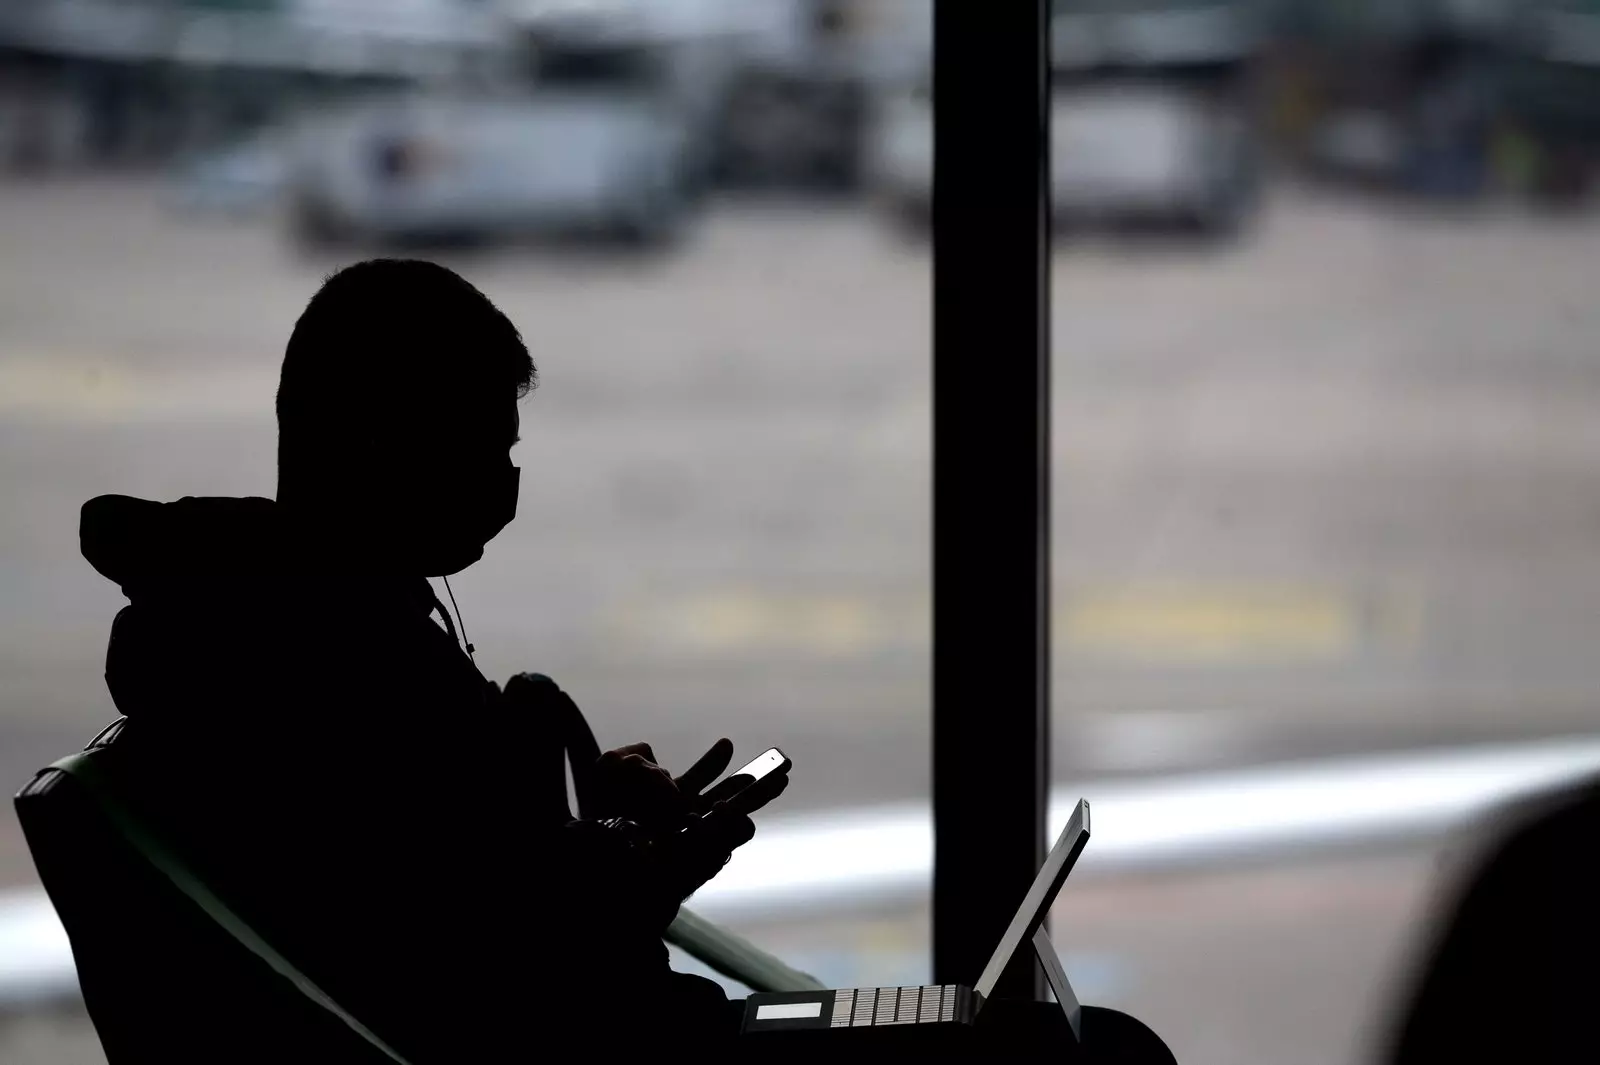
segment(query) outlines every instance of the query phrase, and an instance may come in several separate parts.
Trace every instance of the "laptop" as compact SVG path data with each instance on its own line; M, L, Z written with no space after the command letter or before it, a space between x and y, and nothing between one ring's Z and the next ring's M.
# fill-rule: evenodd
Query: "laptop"
M936 1026L969 1026L976 1023L1000 978L1020 949L1033 949L1075 1036L1081 1038L1081 1009L1044 927L1044 919L1090 836L1089 804L1080 800L975 985L934 985L756 993L747 997L742 1031L747 1034L782 1031L873 1028L907 1025Z

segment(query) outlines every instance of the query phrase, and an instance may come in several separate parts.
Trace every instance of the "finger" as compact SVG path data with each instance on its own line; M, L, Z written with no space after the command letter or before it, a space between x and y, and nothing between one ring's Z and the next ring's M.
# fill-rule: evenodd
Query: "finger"
M680 791L689 796L697 796L723 772L731 762L734 749L732 742L725 738L717 740L709 750L676 781Z
M701 797L701 805L707 808L719 802L728 800L748 787L753 783L754 779L750 774L735 774L720 782Z
M783 793L789 782L788 773L772 773L726 800L729 806L743 814L750 814L760 809Z
M735 850L754 836L754 825L749 818L732 811L723 805L704 818L696 818L690 828L674 836L670 843L660 854L677 882L677 887L685 897L717 875Z
M676 784L664 769L640 755L628 755L622 759L621 763L626 769L628 778L631 785L638 788L645 788L655 793L679 795Z
M699 822L706 841L711 842L721 851L731 851L749 841L755 834L754 822L745 814L729 803L719 803Z
M602 768L608 771L615 771L624 765L627 759L638 756L624 748L605 752L600 755L595 764L598 768Z
M647 773L660 776L670 782L671 778L666 770L642 754L628 754L621 759L621 763L629 767L631 772Z
M610 753L614 753L621 757L638 756L652 762L657 761L649 743L640 742L626 745Z

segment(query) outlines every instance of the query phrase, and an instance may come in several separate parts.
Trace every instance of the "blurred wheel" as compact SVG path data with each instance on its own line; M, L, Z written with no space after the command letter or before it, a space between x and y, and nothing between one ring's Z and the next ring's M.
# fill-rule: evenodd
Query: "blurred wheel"
M1187 217L1187 227L1200 237L1217 241L1230 240L1238 236L1243 229L1248 212L1238 190L1232 187L1215 189L1205 203L1195 208Z
M1552 146L1546 153L1542 165L1538 168L1534 184L1533 195L1535 204L1543 209L1555 211L1569 211L1582 206L1589 196L1592 183L1592 175L1588 160L1582 152L1570 146Z
M681 244L688 228L690 209L688 202L682 196L658 194L643 198L616 220L611 229L611 235L619 246L642 252L656 252L669 250Z
M1218 171L1206 190L1203 201L1195 206L1189 214L1189 227L1198 235L1211 240L1229 240L1237 238L1247 226L1259 204L1260 178L1256 156L1249 146L1242 146L1230 154L1227 165Z
M891 198L887 205L889 217L894 228L902 237L921 243L931 238L932 225L933 221L931 205L924 200L904 196Z
M356 236L352 229L341 221L325 207L308 198L299 198L292 205L290 215L290 232L296 245L308 251L317 251L345 247L356 242Z

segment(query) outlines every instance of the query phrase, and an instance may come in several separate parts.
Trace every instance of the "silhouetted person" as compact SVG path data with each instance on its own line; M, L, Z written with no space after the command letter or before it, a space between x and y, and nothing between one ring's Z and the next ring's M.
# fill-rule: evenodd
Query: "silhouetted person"
M551 681L523 676L504 692L477 672L427 580L467 568L517 512L519 472L508 455L519 431L518 401L535 386L535 367L514 325L464 279L432 263L384 260L355 265L331 277L303 311L286 349L278 398L278 498L187 498L167 504L107 495L82 508L83 555L131 599L113 625L105 679L128 724L119 748L139 791L207 877L304 973L414 1063L511 1060L614 1037L613 992L628 991L631 1030L642 1040L730 1028L731 1010L716 984L670 972L661 936L685 896L714 874L754 829L745 811L783 789L780 776L745 808L709 807L696 793L727 766L732 747L721 741L683 781L673 782L643 745L609 753L593 776L588 820L568 813L563 767L548 756L574 707ZM623 817L646 827L633 832L595 818ZM148 958L152 975L182 959Z
M1430 1065L1449 1062L1563 1063L1600 1060L1600 1032L1595 1028L1596 967L1600 962L1600 863L1595 853L1600 837L1600 778L1592 778L1515 803L1478 828L1459 882L1451 885L1398 1014L1383 1059L1387 1065Z

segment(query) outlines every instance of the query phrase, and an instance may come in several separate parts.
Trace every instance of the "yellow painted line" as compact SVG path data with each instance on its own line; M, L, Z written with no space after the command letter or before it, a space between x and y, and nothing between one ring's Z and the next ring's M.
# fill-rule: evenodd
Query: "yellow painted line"
M117 366L107 361L60 358L0 359L0 408L7 411L66 412L101 414L124 408L134 400L138 390L129 376Z
M1423 589L1410 582L1403 582L1387 588L1384 595L1379 599L1371 622L1374 643L1388 652L1404 656L1413 655L1421 649L1426 630L1426 597Z
M114 359L72 352L8 354L0 350L0 415L27 415L65 421L107 421L196 417L271 417L277 367L225 361L222 369L198 368L193 371L163 375L141 373Z
M1272 664L1346 659L1372 649L1404 654L1415 650L1423 635L1421 597L1398 595L1388 589L1361 594L1345 588L1241 583L1196 585L1077 587L1059 592L1054 618L1057 651L1075 661L1160 665ZM679 597L647 597L621 604L606 619L605 638L626 646L672 654L711 656L763 655L847 659L896 652L926 652L930 637L928 600L890 595L875 597L849 593L787 593L742 586Z
M914 647L927 642L926 609L913 604L883 602L854 594L774 594L746 588L735 588L673 600L650 600L626 604L613 611L607 626L609 633L630 643L652 645L664 651L711 655L755 652L830 657L846 657L879 652L896 645Z
M1060 646L1073 656L1107 657L1161 663L1336 659L1353 655L1363 642L1361 603L1351 595L1320 589L1195 587L1191 588L1128 588L1084 593L1071 598L1057 614Z

